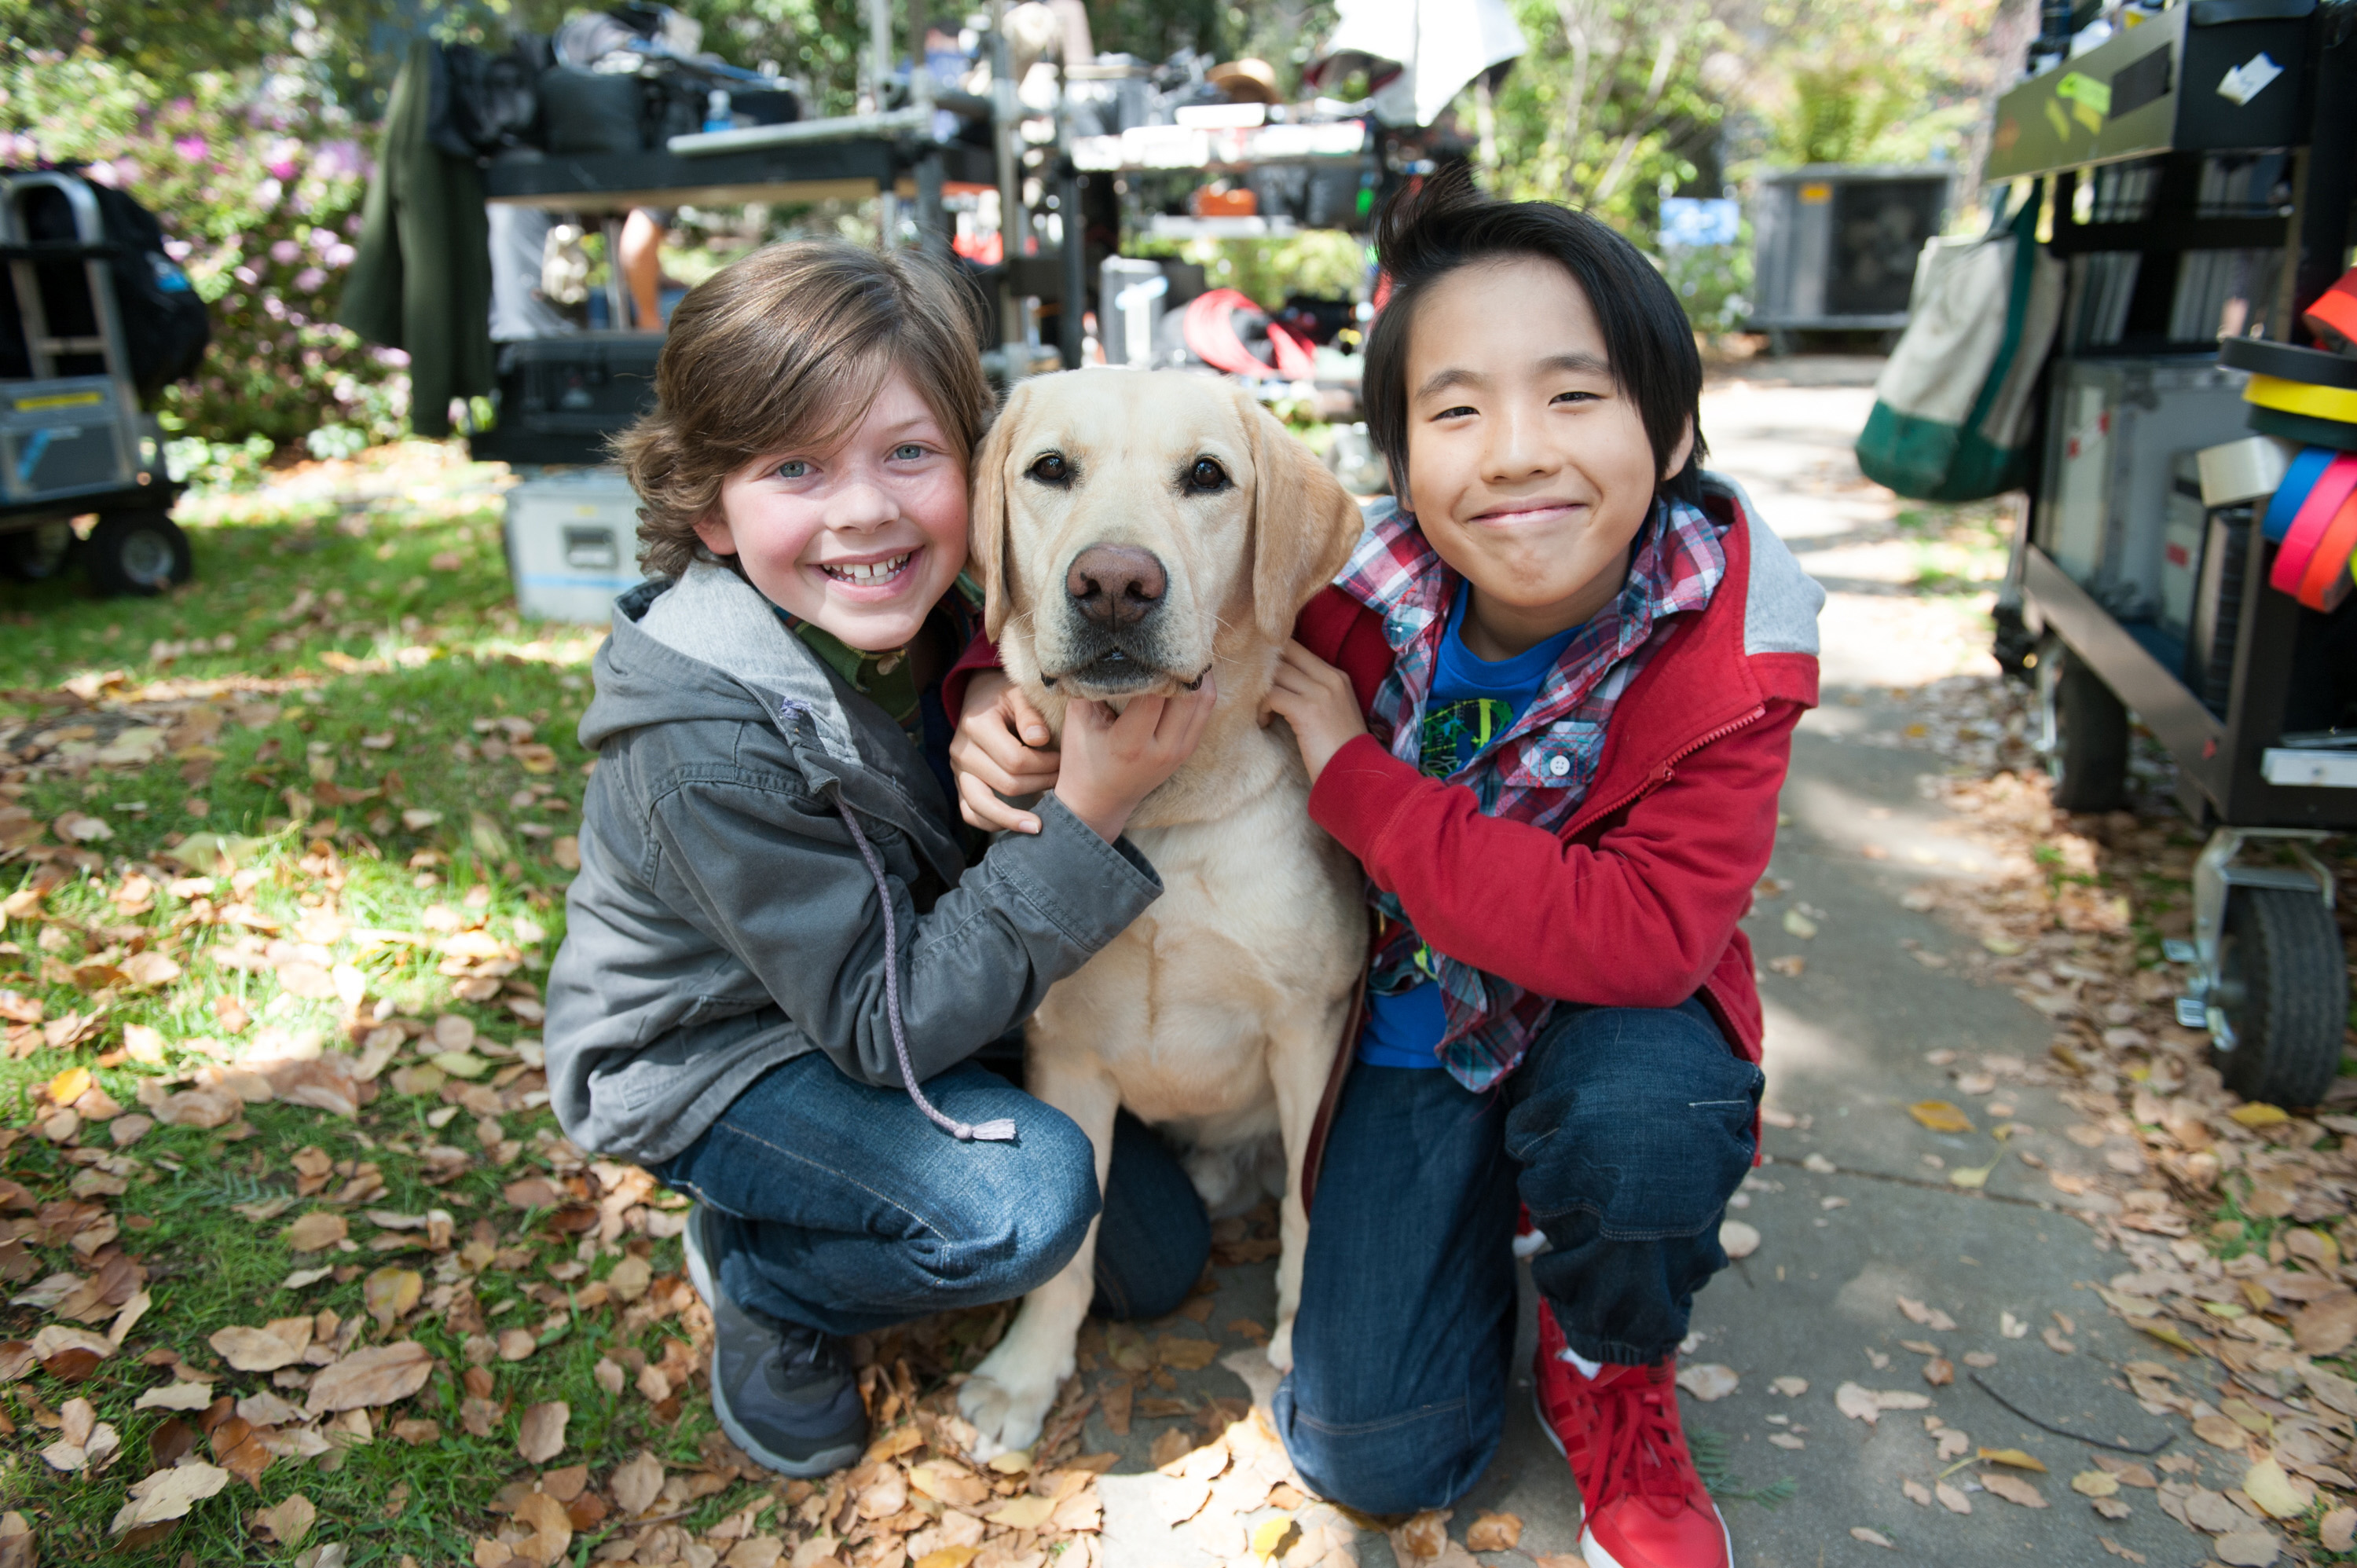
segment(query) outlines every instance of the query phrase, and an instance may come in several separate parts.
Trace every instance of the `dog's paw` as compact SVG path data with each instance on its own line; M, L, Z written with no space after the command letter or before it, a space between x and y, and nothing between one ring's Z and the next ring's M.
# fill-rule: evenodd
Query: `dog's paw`
M1043 1376L1009 1357L1005 1361L994 1351L959 1390L960 1412L977 1432L973 1458L985 1462L1001 1454L1029 1449L1038 1440L1046 1413L1053 1402L1059 1381L1050 1367Z
M1270 1339L1266 1352L1269 1363L1280 1372L1289 1372L1293 1366L1293 1354L1291 1345L1293 1319L1288 1316L1279 1323Z

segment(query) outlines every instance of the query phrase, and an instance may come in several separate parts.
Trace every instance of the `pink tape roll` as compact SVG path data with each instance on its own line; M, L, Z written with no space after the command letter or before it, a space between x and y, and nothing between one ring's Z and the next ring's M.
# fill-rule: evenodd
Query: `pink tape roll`
M2269 575L2270 586L2297 596L2324 534L2343 504L2357 489L2357 456L2345 455L2330 465L2301 504L2277 552Z

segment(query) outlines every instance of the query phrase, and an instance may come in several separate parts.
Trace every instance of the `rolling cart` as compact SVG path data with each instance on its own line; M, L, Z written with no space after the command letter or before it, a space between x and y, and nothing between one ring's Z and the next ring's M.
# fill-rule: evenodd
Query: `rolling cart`
M30 377L0 381L0 571L27 581L52 577L79 561L94 589L108 595L156 595L191 578L192 559L188 538L168 514L178 491L163 466L161 428L141 410L110 263L118 247L106 237L98 203L85 180L63 171L0 175L0 259L6 261ZM63 200L72 215L74 240L35 240L27 210L38 199ZM87 537L77 539L72 520L91 513L97 518Z
M2042 453L1999 614L1999 659L2034 680L2056 805L2084 812L2118 805L2126 772L2131 711L2175 759L2179 806L2212 833L2194 867L2194 939L2169 950L2195 972L2178 1020L2209 1031L2224 1080L2244 1097L2290 1107L2317 1104L2339 1073L2349 1021L2348 970L2330 876L2311 844L2357 825L2357 600L2313 610L2268 584L2277 548L2258 524L2269 499L2253 482L2245 374L2219 339L2296 338L2301 311L2345 266L2357 159L2357 38L2334 37L2313 0L2179 0L2178 5L2021 83L1999 100L1986 172L1990 181L2035 180L2051 250L2070 268L2063 317L2044 386ZM2058 39L2040 38L2032 53L2059 59Z

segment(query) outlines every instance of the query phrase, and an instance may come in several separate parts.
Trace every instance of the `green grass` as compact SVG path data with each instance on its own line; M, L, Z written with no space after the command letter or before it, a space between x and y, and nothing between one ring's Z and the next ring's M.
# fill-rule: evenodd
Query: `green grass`
M195 1073L272 1027L350 1050L354 1009L283 990L273 969L222 966L245 929L201 918L240 900L296 940L298 921L331 910L351 929L329 951L365 981L364 1018L468 1017L496 1052L538 1036L507 1000L541 983L563 928L559 840L574 832L588 758L574 742L596 632L519 622L502 568L497 491L486 471L416 462L386 499L192 498L197 582L162 599L95 601L73 580L0 590L0 746L30 719L57 744L32 768L0 752L0 814L19 806L43 825L86 812L112 830L80 856L45 832L29 853L72 873L32 917L0 929L0 988L41 1004L48 1019L98 1011L98 1030L79 1046L0 1060L0 1126L28 1127L38 1089L75 1065L133 1112L143 1076ZM152 1308L88 1381L65 1384L38 1369L0 1396L16 1434L0 1439L0 1507L25 1512L51 1563L103 1552L128 1563L292 1561L249 1532L252 1511L300 1490L319 1509L306 1548L342 1541L353 1563L468 1562L499 1487L531 1471L514 1447L523 1408L560 1398L573 1410L565 1452L550 1463L608 1466L648 1445L674 1464L692 1464L712 1429L707 1407L692 1393L669 1424L634 1389L611 1397L591 1375L601 1356L660 1358L677 1318L643 1326L624 1343L616 1305L577 1310L526 1359L490 1364L501 1413L487 1437L465 1432L462 1337L427 1306L391 1329L366 1320L364 1280L379 1265L419 1270L429 1300L442 1275L472 1278L488 1326L537 1328L622 1261L620 1243L579 1262L577 1240L503 1199L503 1184L543 1168L554 1125L544 1109L511 1109L486 1128L435 1093L400 1093L388 1072L356 1122L302 1106L256 1102L227 1128L160 1125L122 1153L128 1190L104 1201L148 1275ZM231 1373L206 1340L218 1328L325 1310L365 1324L359 1344L414 1337L443 1362L416 1397L374 1413L375 1440L306 1464L287 1459L201 1503L161 1542L120 1552L106 1530L171 1412L132 1406L174 1374L141 1360L152 1349L223 1371L214 1391L245 1395L270 1386L269 1373ZM343 1207L360 1251L297 1256L280 1235L317 1197L259 1221L239 1208L295 1194L294 1155L306 1148L380 1166L383 1193ZM217 735L143 766L105 766L70 754L198 701L226 715ZM481 1004L456 1000L431 939L457 923L477 923L519 955L504 995ZM42 1461L43 1415L79 1395L120 1432L124 1449L104 1475L60 1475ZM487 1236L499 1257L478 1273L425 1250L376 1252L367 1209L450 1214L456 1248ZM64 1197L77 1167L30 1131L0 1155L0 1170L43 1202ZM105 973L141 944L168 952L185 972L152 990ZM169 857L198 832L228 840L234 860L204 886ZM465 1171L438 1187L416 1151L438 1144L468 1152ZM22 850L0 857L0 897L27 886L39 865ZM755 1492L743 1484L705 1498L683 1523L707 1524ZM660 1277L679 1270L677 1241L628 1237ZM122 1051L134 1026L160 1032L164 1060L145 1066ZM0 1307L0 1337L31 1338L48 1313ZM403 1416L438 1422L439 1440L414 1447L389 1434ZM144 867L154 906L125 914L113 897ZM38 1277L80 1264L68 1248L32 1245ZM303 1289L281 1288L291 1269L326 1262L343 1269ZM231 1036L218 1010L234 999L253 1022ZM484 756L527 735L546 754ZM114 1155L105 1133L88 1126L84 1145Z

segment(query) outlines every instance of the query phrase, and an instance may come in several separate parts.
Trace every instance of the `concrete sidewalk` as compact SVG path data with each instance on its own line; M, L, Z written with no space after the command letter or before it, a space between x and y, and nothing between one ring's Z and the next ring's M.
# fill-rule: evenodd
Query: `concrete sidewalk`
M1971 876L1975 854L1925 787L1940 758L1867 741L1908 722L1892 691L1990 666L1970 605L1916 596L1891 496L1860 479L1847 448L1870 403L1871 360L1776 380L1769 367L1715 382L1704 410L1715 467L1734 475L1832 595L1824 620L1825 701L1798 734L1771 876L1747 927L1760 953L1768 1017L1768 1157L1729 1214L1758 1230L1759 1246L1699 1298L1689 1363L1719 1363L1738 1375L1734 1393L1684 1404L1689 1429L1724 1455L1724 1491L1790 1489L1788 1501L1724 1503L1741 1568L1833 1568L1845 1564L2099 1563L2115 1560L2191 1565L2205 1559L2201 1539L2163 1516L2149 1491L2121 1491L2126 1518L2103 1519L2068 1484L2100 1452L2023 1418L2137 1449L2169 1437L2173 1424L2142 1412L2115 1369L2156 1350L2107 1312L2089 1286L2121 1269L2045 1177L2009 1152L2026 1150L2061 1172L2095 1168L2104 1156L2058 1135L2081 1117L2039 1079L2051 1026L2007 990L1968 979L1970 940L1907 907L1906 894L1926 879ZM1523 1526L1518 1548L1480 1559L1506 1564L1577 1550L1579 1511L1566 1466L1542 1436L1524 1386L1516 1389L1500 1455L1449 1523L1455 1541L1482 1511L1515 1514ZM1212 1523L1173 1530L1157 1517L1146 1423L1120 1440L1092 1418L1089 1438L1125 1454L1103 1485L1109 1560L1118 1563L1215 1563L1241 1554L1243 1527ZM1989 1134L1929 1131L1905 1107L1953 1094L1940 1052L2018 1058L2023 1070L1997 1094L2024 1129L2002 1148ZM1972 1466L1949 1477L1971 1512L1911 1502L1903 1482L1931 1487L1949 1467L1933 1424L1948 1429L1947 1453L2020 1448L2049 1471L2027 1474L2047 1506L2029 1508L1978 1488ZM1269 1312L1267 1265L1226 1270L1211 1326ZM1835 1408L1843 1384L1918 1397L1867 1423ZM1241 1398L1247 1384L1216 1363L1192 1387ZM1394 1563L1384 1537L1363 1531L1353 1547L1368 1568ZM1933 1385L1911 1340L1953 1364L1953 1381ZM1947 1173L1985 1168L1985 1187L1958 1187ZM1265 1392L1265 1369L1223 1348Z

